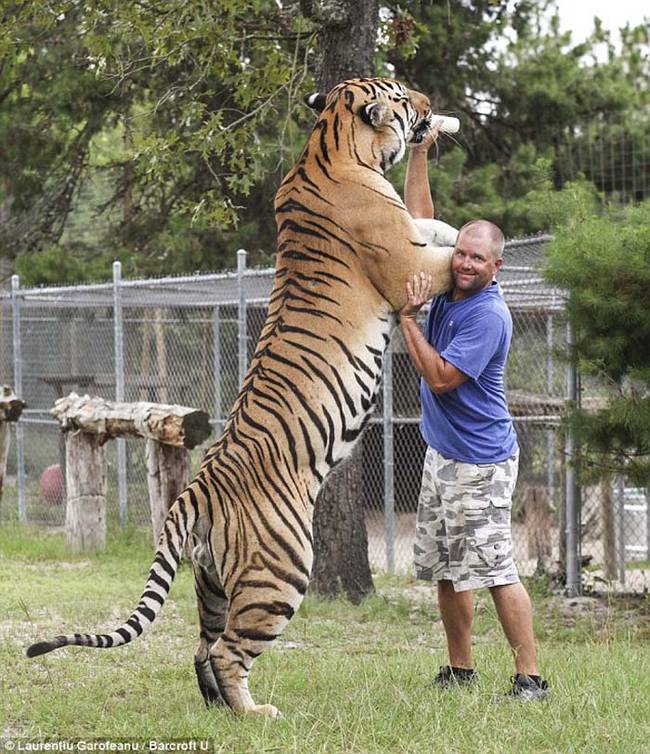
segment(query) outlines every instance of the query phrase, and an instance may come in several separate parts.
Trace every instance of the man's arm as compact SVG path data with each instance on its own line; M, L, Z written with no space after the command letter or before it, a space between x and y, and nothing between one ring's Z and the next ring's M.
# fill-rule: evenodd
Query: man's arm
M428 150L437 140L441 121L436 121L425 133L421 143L410 147L404 189L404 199L406 207L413 218L434 218L434 207L428 179Z
M426 302L431 297L433 289L432 278L421 273L413 276L413 281L407 282L407 303L400 313L400 323L409 355L419 375L424 378L432 392L440 394L451 391L467 380L468 376L443 359L435 348L427 341L418 324L416 318L419 311Z

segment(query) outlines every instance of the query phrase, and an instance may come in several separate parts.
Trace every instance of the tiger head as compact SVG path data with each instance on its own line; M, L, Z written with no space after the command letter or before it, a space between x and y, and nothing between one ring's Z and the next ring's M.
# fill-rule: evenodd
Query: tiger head
M306 96L304 101L320 115L314 128L315 133L320 131L321 147L327 144L332 136L339 152L338 161L346 151L353 162L384 171L403 159L407 145L419 143L432 120L432 116L429 99L418 91L410 90L392 79L374 78L348 80L334 87L328 94L316 93ZM345 134L351 129L350 138Z

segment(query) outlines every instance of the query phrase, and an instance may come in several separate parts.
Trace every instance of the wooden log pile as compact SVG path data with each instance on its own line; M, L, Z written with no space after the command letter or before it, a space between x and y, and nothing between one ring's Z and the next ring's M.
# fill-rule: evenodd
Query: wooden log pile
M17 422L26 404L16 395L11 387L7 385L3 385L0 389L0 499L1 501L6 473L6 468L10 444L9 422Z
M108 401L98 397L80 396L73 392L69 395L56 401L55 405L51 412L59 422L62 431L78 430L98 436L105 442L112 438L128 436L144 437L164 444L191 449L205 440L210 433L209 417L206 412L183 406L143 402L129 403Z
M74 551L88 551L104 548L106 540L107 453L105 444L99 436L80 431L74 431L66 433L66 517L65 524L66 542Z
M106 539L106 458L105 443L112 438L131 436L146 438L146 459L154 544L157 540L169 507L189 482L190 466L188 449L192 449L209 437L211 430L207 413L190 407L142 402L131 403L107 401L98 397L82 396L73 393L56 401L52 411L66 437L66 480L67 484L66 539L69 546L76 551L104 548Z

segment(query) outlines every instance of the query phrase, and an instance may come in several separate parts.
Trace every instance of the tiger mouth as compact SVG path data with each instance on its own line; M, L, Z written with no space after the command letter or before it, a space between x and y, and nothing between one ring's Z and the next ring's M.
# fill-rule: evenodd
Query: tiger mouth
M414 127L413 131L409 140L409 144L420 144L423 140L425 134L430 124L430 120L429 117L425 117Z

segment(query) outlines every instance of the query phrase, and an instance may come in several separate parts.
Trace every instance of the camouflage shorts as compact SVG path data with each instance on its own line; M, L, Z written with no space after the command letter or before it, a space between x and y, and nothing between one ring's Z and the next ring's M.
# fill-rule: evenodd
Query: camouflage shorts
M424 464L421 490L419 499L414 550L415 573L417 578L428 580L451 580L458 591L515 583L520 580L512 557L511 518L512 495L516 483L518 467L518 454L502 463L477 465L446 459L433 449L428 448Z

